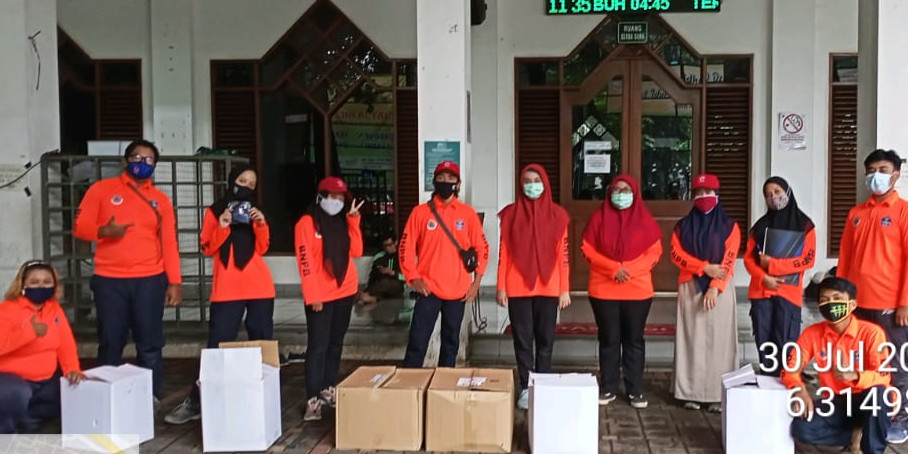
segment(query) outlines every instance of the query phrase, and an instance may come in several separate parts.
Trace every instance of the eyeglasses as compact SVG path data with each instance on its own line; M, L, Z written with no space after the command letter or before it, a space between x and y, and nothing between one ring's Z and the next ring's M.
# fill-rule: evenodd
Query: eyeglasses
M155 160L154 156L131 155L127 159L128 162L136 163L141 162L145 162L146 164L153 165L155 164Z

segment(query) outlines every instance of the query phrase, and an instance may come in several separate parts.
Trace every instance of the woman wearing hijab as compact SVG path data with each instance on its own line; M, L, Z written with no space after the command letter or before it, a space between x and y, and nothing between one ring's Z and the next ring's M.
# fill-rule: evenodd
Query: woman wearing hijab
M508 309L521 388L517 403L519 409L528 409L528 377L531 370L538 373L552 373L551 361L558 310L570 306L569 281L568 233L569 216L563 208L553 202L549 180L543 167L537 164L530 164L521 173L522 192L516 202L505 207L500 213L502 237L499 256L497 303ZM533 347L534 340L536 351L534 363Z
M796 342L801 330L801 309L803 298L802 284L804 272L813 267L815 258L816 237L813 221L799 209L794 195L787 181L774 175L763 184L763 193L768 209L767 213L755 223L751 230L744 259L745 266L751 276L748 297L752 303L750 312L762 370L766 374L779 376L784 358L783 346L787 343ZM775 251L789 250L782 255Z
M725 291L733 275L734 265L740 244L740 230L736 223L727 215L718 199L719 179L716 175L702 174L693 179L692 190L694 208L676 224L671 241L673 263L680 269L678 299L673 391L676 399L684 402L684 408L697 410L706 403L708 412L721 413L721 375L736 369L738 365L737 346L736 300L734 286Z
M48 264L37 260L24 263L11 284L0 307L0 434L32 433L38 430L42 422L60 416L60 376L65 377L70 384L77 384L84 379L77 353L77 348L70 325L58 300L62 292L62 286L57 272Z
M349 325L352 308L358 293L358 275L352 259L362 257L363 249L359 209L364 202L352 201L348 212L344 213L348 191L346 183L338 177L327 177L320 182L315 204L301 218L295 226L295 247L301 280L307 324L307 343L305 377L308 398L304 417L305 421L321 420L322 405L334 407L336 403L336 385L345 335Z
M582 250L590 265L589 296L598 328L600 373L600 405L607 405L616 399L619 391L619 367L623 365L625 389L630 403L636 409L646 408L648 403L643 394L643 374L645 359L644 329L654 293L651 273L662 253L661 230L642 200L637 181L628 175L622 174L615 177L607 190L608 199L592 216L583 233Z
M257 175L251 167L243 165L230 170L226 194L206 210L200 237L201 251L204 255L214 257L212 291L210 296L209 325L207 348L217 348L221 342L235 341L245 314L245 325L249 340L265 340L273 338L273 318L275 287L270 271L263 258L270 245L270 230L264 216L256 204ZM201 417L199 388L194 382L190 395L164 418L168 424L183 424Z

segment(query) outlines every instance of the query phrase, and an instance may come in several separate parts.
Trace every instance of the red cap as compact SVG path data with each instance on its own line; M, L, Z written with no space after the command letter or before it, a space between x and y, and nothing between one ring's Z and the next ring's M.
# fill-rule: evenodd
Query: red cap
M694 180L692 184L692 190L703 188L711 189L716 190L720 188L718 176L711 174L699 174Z
M458 165L450 160L440 162L436 167L433 175L436 176L442 172L447 172L451 173L459 179L460 177L460 169Z
M348 189L347 185L341 178L335 177L327 177L321 180L318 186L318 192L339 193L346 193Z

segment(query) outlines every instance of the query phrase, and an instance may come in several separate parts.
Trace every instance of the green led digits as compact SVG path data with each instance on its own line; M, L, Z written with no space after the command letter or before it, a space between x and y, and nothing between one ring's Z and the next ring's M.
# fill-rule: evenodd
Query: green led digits
M626 14L700 12L720 12L721 0L546 0L546 13L550 15L558 15L577 14L581 15L613 13Z

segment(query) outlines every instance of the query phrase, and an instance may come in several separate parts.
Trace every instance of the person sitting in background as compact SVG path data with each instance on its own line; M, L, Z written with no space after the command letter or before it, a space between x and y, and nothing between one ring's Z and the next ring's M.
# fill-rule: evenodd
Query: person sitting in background
M382 236L382 251L375 255L372 260L371 270L367 287L361 294L362 303L373 304L384 298L403 297L405 279L401 271L397 248L398 244L396 233L390 232Z
M21 266L15 279L11 284L0 307L0 434L13 434L19 432L35 432L43 421L59 417L60 405L60 372L74 385L84 380L77 353L77 348L68 320L58 301L62 288L58 274L51 266L41 261L29 261Z

